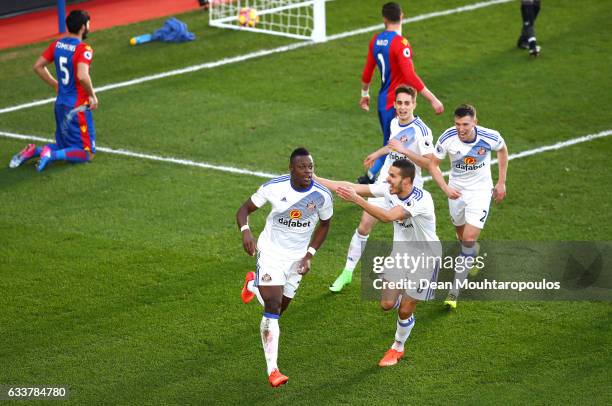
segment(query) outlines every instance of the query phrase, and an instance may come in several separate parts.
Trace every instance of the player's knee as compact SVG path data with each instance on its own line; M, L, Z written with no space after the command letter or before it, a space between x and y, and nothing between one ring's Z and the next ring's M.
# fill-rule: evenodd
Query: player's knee
M357 230L360 235L364 236L368 236L371 232L375 223L376 223L376 220L368 214L364 212L364 213L361 219Z
M380 303L382 310L387 311L391 310L395 307L396 301L390 300L381 300Z
M282 311L282 302L281 300L273 299L266 299L265 302L264 309L265 307L265 312L274 314L278 314L280 315Z

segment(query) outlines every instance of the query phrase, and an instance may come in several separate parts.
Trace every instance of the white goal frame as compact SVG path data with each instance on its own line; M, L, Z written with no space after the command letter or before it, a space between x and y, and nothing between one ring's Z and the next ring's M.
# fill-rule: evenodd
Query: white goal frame
M267 9L259 7L256 8L258 16L265 18L266 15L278 13L293 9L304 8L311 8L312 21L313 25L311 29L304 28L310 31L310 35L306 35L287 31L269 29L262 27L246 27L238 24L238 12L243 8L248 8L256 5L260 6L266 0L211 0L209 4L209 25L213 27L224 28L276 35L315 42L326 42L326 34L325 0L284 0L285 4ZM270 3L274 3L274 0L270 0ZM265 22L259 25L265 26Z

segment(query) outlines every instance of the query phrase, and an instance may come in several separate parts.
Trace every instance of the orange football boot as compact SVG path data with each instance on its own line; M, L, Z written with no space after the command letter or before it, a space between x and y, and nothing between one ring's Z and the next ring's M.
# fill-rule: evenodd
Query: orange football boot
M404 353L391 348L391 349L388 350L380 361L378 366L384 367L391 366L397 364L399 360L403 357Z
M284 375L277 369L276 369L272 371L272 372L269 376L269 381L271 386L273 387L277 387L287 383L288 379L288 377Z
M248 303L252 300L255 295L255 294L249 291L247 287L248 283L253 280L254 280L256 276L254 272L251 271L246 273L244 285L241 292L241 298L244 304Z

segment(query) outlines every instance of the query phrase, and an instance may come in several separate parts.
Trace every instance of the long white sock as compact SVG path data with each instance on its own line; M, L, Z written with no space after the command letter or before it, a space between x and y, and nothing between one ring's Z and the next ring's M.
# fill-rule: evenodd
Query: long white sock
M255 294L259 302L262 306L264 306L264 302L262 297L257 286L256 287L253 280L247 283L247 290Z
M261 321L260 328L262 343L267 366L267 372L269 376L273 370L278 369L277 363L278 349L280 330L278 322L279 315L268 313L264 313Z
M347 259L345 269L352 272L355 268L361 257L362 253L365 248L369 235L364 236L359 234L357 230L355 230L350 243L347 255Z
M414 325L415 321L414 315L411 315L408 319L404 320L398 318L397 323L395 338L392 348L400 352L404 352L404 345L408 338Z
M465 264L471 265L476 254L476 244L471 247L467 247L461 244L461 257L464 257L465 260L463 264L455 266L455 273L453 287L449 290L449 294L453 294L458 298L459 294L460 287L468 276L468 272L470 267ZM473 258L468 260L468 257Z

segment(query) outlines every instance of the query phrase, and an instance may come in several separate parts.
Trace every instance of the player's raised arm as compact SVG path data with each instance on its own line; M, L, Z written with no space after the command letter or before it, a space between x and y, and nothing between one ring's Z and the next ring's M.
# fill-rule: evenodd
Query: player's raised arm
M367 197L372 197L373 195L370 190L369 185L358 184L354 184L350 182L342 181L334 181L314 175L315 180L332 191L336 192L339 187L344 187L353 188L359 195Z
M363 163L365 168L370 168L376 161L379 158L389 153L390 151L388 147L384 146L370 154L365 158Z
M391 222L397 220L402 220L410 216L402 207L396 206L389 210L374 205L370 203L362 197L351 187L340 186L336 191L337 193L343 200L354 203L364 209L368 213L382 222ZM369 185L361 185L363 186L370 187Z
M408 148L406 148L400 140L396 138L389 140L388 146L389 148L398 152L404 155L412 162L417 165L421 168L428 169L430 161L432 154L420 155L416 153Z
M509 154L506 144L497 152L498 165L499 171L499 175L498 180L494 188L493 197L496 203L500 203L504 199L506 195L506 185L505 187L507 173L508 163L508 158Z
M255 255L256 249L256 241L251 232L248 223L248 216L259 208L254 204L249 197L244 203L237 212L236 217L237 224L242 234L243 246L244 250L251 256Z

